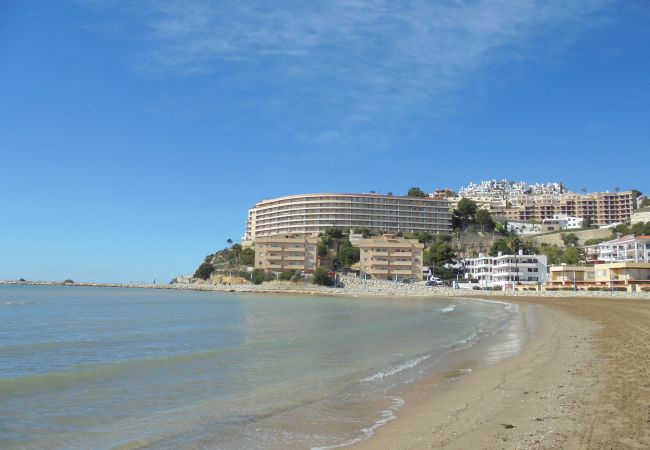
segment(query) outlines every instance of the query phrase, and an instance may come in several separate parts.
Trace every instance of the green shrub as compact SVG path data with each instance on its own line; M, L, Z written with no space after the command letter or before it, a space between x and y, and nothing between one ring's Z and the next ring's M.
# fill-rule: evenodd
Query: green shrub
M314 272L312 282L315 284L326 286L332 286L333 282L332 278L328 274L328 269L324 267L318 267Z
M587 291L601 291L603 290L599 287L596 287L592 286L587 288Z
M280 274L279 279L283 281L287 281L291 280L294 275L295 275L296 271L292 269L288 269L286 270L285 270Z
M201 278L199 279L207 280L210 276L214 270L214 268L211 263L207 262L203 262L197 269L192 277L197 278Z

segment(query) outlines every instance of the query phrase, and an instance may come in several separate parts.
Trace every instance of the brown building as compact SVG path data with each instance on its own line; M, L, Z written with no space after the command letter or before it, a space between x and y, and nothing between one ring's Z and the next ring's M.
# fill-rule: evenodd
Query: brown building
M280 272L291 269L299 271L313 271L317 266L317 252L318 238L314 237L312 238L303 236L281 235L256 238L255 244L255 268L276 272Z
M569 193L558 196L553 195L521 196L510 200L507 206L492 209L492 214L504 216L508 219L540 223L545 219L552 219L554 215L564 215L586 219L590 218L593 225L606 225L619 222L628 222L632 216L634 201L634 194L630 191L624 192L605 192L586 194Z
M357 245L360 249L360 266L361 272L373 278L394 280L409 279L421 280L423 269L423 250L424 246L415 239L398 238L391 234L385 234L381 237L360 239Z

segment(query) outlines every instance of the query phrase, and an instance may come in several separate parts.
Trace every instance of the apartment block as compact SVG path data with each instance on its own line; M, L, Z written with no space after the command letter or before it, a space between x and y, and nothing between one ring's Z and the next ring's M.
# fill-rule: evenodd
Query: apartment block
M547 259L546 255L524 255L521 250L517 255L499 255L493 258L493 273L492 271L493 286L502 286L505 290L508 286L523 285L536 285L545 282L547 277Z
M373 231L394 233L401 232L416 232L447 233L451 232L451 214L448 201L443 199L390 196L374 194L345 194L323 193L295 195L261 201L249 210L246 231L242 239L243 244L253 244L259 237L288 234L314 236L330 227L337 227L347 230L357 228L368 228Z
M650 236L634 236L630 235L597 244L584 247L585 253L587 260L599 262L650 262Z
M488 255L480 254L475 258L468 258L464 260L465 278L469 280L477 281L480 287L484 288L492 286L492 279L493 259L494 258Z
M423 253L424 245L413 239L398 238L391 234L385 234L381 237L360 239L357 244L360 249L360 269L362 273L373 278L380 279L399 280L407 278L421 280L423 269Z
M317 253L318 238L314 237L310 237L289 235L276 235L278 236L259 237L255 243L255 268L276 272L280 272L291 269L301 271L312 271L318 266Z
M534 286L545 282L547 278L547 257L544 255L524 255L521 250L517 255L505 255L499 252L498 256L491 257L480 254L478 258L468 258L463 261L466 272L466 279L478 282L480 287L500 287L504 289L520 285L530 285Z
M596 225L605 225L629 221L633 212L634 196L631 190L624 192L606 192L587 194L570 193L559 195L522 196L511 199L505 208L500 207L492 210L493 214L502 215L508 219L540 223L544 220L560 215L583 219L590 218L592 223Z

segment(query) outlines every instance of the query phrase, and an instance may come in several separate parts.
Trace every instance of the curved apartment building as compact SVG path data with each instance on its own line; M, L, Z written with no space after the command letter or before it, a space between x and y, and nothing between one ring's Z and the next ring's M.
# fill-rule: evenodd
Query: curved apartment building
M320 193L295 195L261 201L249 210L246 230L243 242L254 242L256 238L281 234L306 235L316 235L330 227L337 227L345 229L368 228L375 231L390 232L415 232L446 233L451 232L451 214L448 201L441 199L363 194Z

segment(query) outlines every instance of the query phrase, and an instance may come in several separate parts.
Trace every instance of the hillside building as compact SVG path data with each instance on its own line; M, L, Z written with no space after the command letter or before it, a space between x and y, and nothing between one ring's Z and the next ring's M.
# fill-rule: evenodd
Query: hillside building
M246 231L241 242L249 245L255 242L261 237L287 234L309 236L315 236L331 227L337 227L347 230L358 228L367 228L373 231L394 233L401 232L414 232L447 233L451 232L451 214L448 201L443 199L390 196L374 194L344 194L325 193L294 195L261 201L249 210Z

